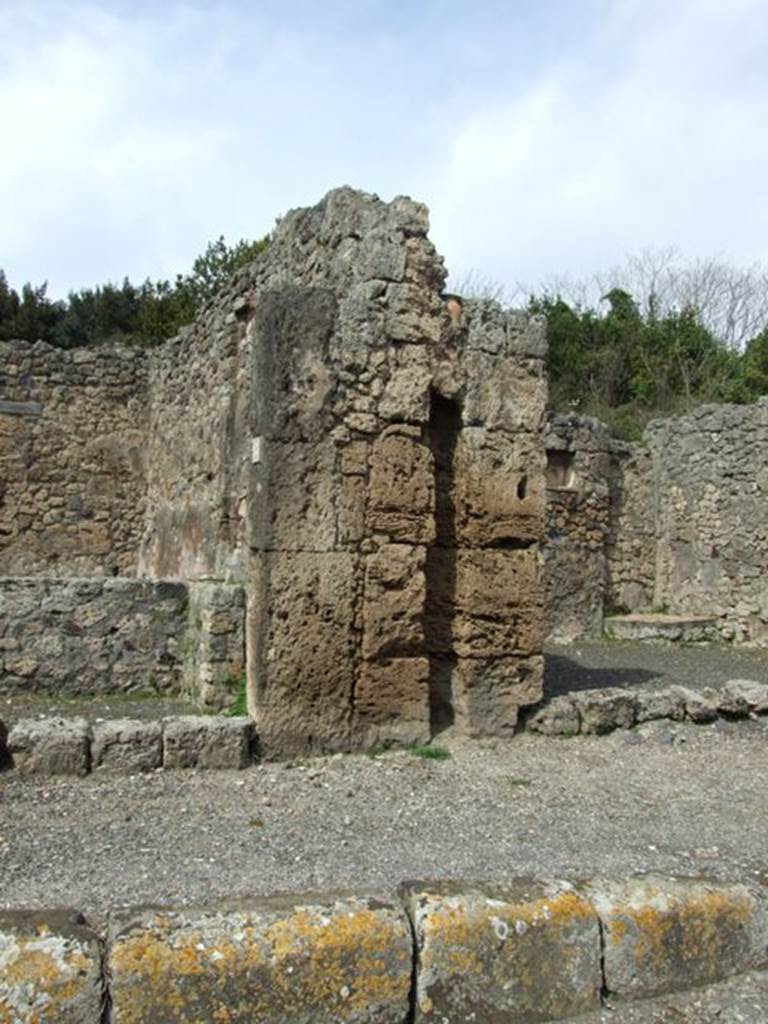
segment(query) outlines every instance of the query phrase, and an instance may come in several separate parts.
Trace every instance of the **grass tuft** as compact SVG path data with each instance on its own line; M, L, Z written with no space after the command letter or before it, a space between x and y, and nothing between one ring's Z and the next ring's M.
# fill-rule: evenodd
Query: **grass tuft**
M450 759L451 755L450 751L443 747L430 745L423 745L415 744L405 748L407 752L415 756L427 759L436 760L443 760Z

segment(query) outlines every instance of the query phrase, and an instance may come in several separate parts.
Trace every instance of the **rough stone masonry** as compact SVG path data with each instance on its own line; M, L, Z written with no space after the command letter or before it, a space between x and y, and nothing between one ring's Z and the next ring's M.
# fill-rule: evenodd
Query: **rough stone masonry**
M91 376L111 359L106 349L89 361L39 345L9 344L11 376L0 378L0 457L14 484L5 497L7 532L0 537L0 568L10 575L114 575L185 583L193 595L244 591L245 630L240 634L219 614L217 601L190 600L183 657L201 676L199 694L215 706L218 680L247 664L249 701L264 752L270 756L426 740L444 723L478 735L513 731L520 708L538 701L542 691L543 597L539 549L544 527L544 455L541 429L546 399L544 322L490 303L446 297L444 264L427 237L427 208L401 196L390 203L343 187L315 207L291 212L280 221L264 254L237 275L190 327L134 365L121 354L99 390ZM79 437L95 436L108 408L125 465L119 492L110 491L108 465L100 455L70 473L64 436L57 441L57 410L77 408ZM87 563L79 560L78 530L103 523ZM17 492L30 507L27 519L13 512L7 500ZM122 620L107 623L99 612L101 636L121 636ZM44 634L58 628L56 618L35 619ZM230 638L243 634L246 649L239 661ZM43 686L46 666L38 666L34 679ZM149 651L144 676L154 672Z
M427 237L427 208L401 197L388 204L362 193L340 188L312 209L293 211L280 222L263 257L242 271L192 328L154 355L149 369L152 392L146 528L139 570L153 576L216 577L246 585L249 697L264 750L278 754L426 740L439 723L453 721L471 733L503 733L514 729L519 708L541 698L542 595L539 558L544 512L544 460L540 429L546 400L543 323L486 303L445 301L443 264Z

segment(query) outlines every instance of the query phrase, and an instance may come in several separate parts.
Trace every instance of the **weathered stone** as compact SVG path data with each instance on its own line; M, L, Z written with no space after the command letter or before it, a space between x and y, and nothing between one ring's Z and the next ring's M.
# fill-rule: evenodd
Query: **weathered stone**
M364 593L362 654L367 659L411 656L423 653L423 634L422 621L425 592L424 568L426 557L424 548L401 544L386 544L365 560L365 588Z
M330 751L349 748L350 713L358 654L359 634L355 626L363 580L363 557L350 553L277 552L260 554L254 558L250 609L252 689L261 745L266 757L288 757L309 751Z
M727 686L717 690L708 689L705 694L715 702L719 713L725 717L734 718L746 718L750 710L750 706L741 687L732 688Z
M639 725L644 722L659 719L682 720L685 716L685 695L679 687L671 687L663 690L639 690L634 694L636 707L636 721Z
M390 743L407 744L428 742L430 735L430 723L429 662L424 658L404 658L400 657L382 662L366 662L361 665L355 689L355 734L360 745L371 746Z
M735 679L726 682L723 688L729 699L735 706L740 707L745 703L748 711L758 714L768 714L768 685L756 681Z
M154 770L162 765L162 726L160 722L135 719L117 719L94 723L91 747L91 766L93 770L99 769L121 772L137 772Z
M580 716L578 706L571 697L566 695L554 698L546 703L526 718L526 728L532 731L551 736L574 736L580 732Z
M535 653L541 650L543 639L542 630L543 608L539 557L536 549L510 550L490 549L459 549L455 564L455 611L452 625L453 649L460 658L477 657L485 658Z
M59 696L141 690L171 691L180 689L183 665L178 649L186 641L188 628L186 584L120 578L98 579L27 577L0 579L0 626L14 637L18 648L0 652L0 693L35 692ZM201 641L206 632L199 630Z
M372 445L368 524L370 531L387 535L391 540L419 544L427 543L434 538L434 526L430 513L433 501L433 464L429 449L421 440L401 427L391 427Z
M610 689L581 691L572 695L578 707L581 720L581 732L587 734L603 734L618 728L630 728L636 721L636 702L635 695L619 688L608 688Z
M460 658L452 670L456 724L470 735L477 736L488 735L499 736L512 735L516 729L521 710L541 700L543 680L543 659L539 654L525 657Z
M9 733L7 746L15 768L25 774L62 775L86 775L90 767L90 727L86 719L76 718L71 719L53 718L44 720L25 719L17 722Z
M411 975L411 939L409 925L402 910L385 899L329 895L296 899L288 897L249 901L223 908L131 911L113 917L108 966L110 970L114 1024L173 1024L180 1020L244 1022L249 1021L332 1021L344 1024L373 1021L379 1024L404 1024L408 1016Z
M178 716L166 718L163 723L163 766L167 769L186 768L209 769L241 769L251 764L254 729L252 720L246 717Z
M545 499L543 453L538 439L525 435L511 436L479 427L466 427L459 433L454 461L456 535L460 544L488 547L512 541L540 540L543 532Z
M506 886L465 887L446 883L411 883L407 889L407 904L412 918L418 951L416 982L416 1022L491 1021L506 1024L553 1020L599 1008L601 985L599 921L591 905L567 883L545 883L521 880Z
M0 1020L9 1024L93 1024L101 1020L104 995L101 973L101 955L99 939L77 912L68 910L16 911L0 910Z
M593 881L584 891L599 914L604 936L604 968L606 988L612 995L636 999L700 986L764 964L768 945L768 907L765 892L742 885L692 880L667 880L649 876L626 881Z
M699 691L684 687L676 687L683 697L686 717L696 724L705 724L715 721L718 716L718 700L716 691L709 689Z

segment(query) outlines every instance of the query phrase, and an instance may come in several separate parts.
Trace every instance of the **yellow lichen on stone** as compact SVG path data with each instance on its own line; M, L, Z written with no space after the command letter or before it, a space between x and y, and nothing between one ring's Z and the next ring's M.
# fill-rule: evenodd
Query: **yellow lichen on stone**
M410 944L406 922L401 916L374 910L361 902L319 907L297 907L280 917L273 912L230 912L219 915L203 913L191 919L178 918L168 930L168 916L162 922L149 918L113 941L110 963L120 1024L138 1024L152 1007L163 1006L167 1019L193 1021L190 1010L206 1009L206 1022L271 1021L283 1013L298 1015L312 1010L321 1018L344 1020L373 1006L407 1003L410 980Z

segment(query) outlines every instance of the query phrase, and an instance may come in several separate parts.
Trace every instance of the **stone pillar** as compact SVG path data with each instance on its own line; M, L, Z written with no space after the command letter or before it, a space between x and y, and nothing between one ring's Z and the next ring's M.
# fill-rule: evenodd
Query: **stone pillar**
M494 304L444 301L442 261L428 241L426 208L403 198L390 203L346 189L331 193L317 208L292 212L282 221L268 250L268 265L249 299L253 312L248 328L253 357L251 471L247 508L250 563L247 582L250 703L267 757L316 750L351 749L389 742L424 742L449 719L475 733L506 733L515 727L518 706L537 700L541 692L541 591L538 547L543 525L543 452L538 433L545 400L542 326L521 314L507 314Z

